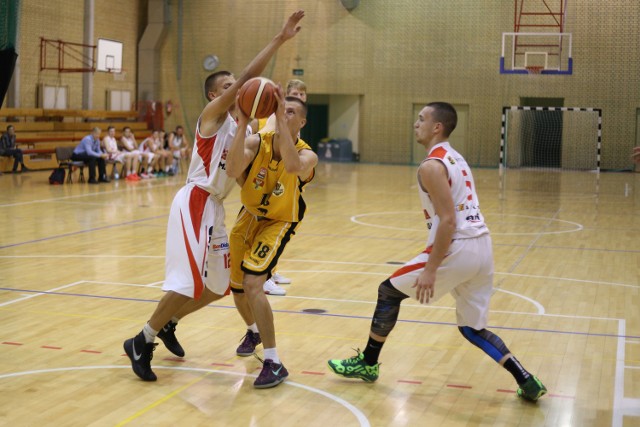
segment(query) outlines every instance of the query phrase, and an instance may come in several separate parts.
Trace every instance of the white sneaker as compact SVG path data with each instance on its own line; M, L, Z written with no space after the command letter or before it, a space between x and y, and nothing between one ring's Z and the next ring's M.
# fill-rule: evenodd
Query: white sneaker
M286 290L276 284L272 277L271 278L264 282L263 289L265 293L265 294L277 296L282 296L286 295Z
M276 272L274 272L271 278L275 283L280 284L289 284L293 281L291 279L281 275Z

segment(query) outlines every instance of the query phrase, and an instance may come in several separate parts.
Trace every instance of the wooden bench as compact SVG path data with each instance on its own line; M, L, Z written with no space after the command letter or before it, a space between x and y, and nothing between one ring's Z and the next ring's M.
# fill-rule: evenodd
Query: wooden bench
M2 108L0 111L0 117L4 117L8 119L13 118L17 119L18 117L22 117L23 121L27 121L27 117L32 117L34 118L43 116L43 108Z
M16 133L27 132L45 132L54 131L54 122L42 122L44 121L36 122L28 122L23 122L9 123L5 126L1 126L0 130L4 132L7 126L10 125L14 126Z
M134 121L138 120L139 114L137 111L121 111L99 110L65 109L20 108L2 108L0 111L0 117L4 117L9 121L19 121L18 118L22 118L22 121L26 122L27 118L56 120L60 121L64 118L78 119L82 121L104 121L115 120Z
M55 118L63 118L68 117L78 119L82 121L101 121L119 119L127 121L128 120L137 120L139 115L137 111L121 111L99 110L66 109L65 109L42 109L42 117Z
M114 126L117 131L121 131L124 127L130 127L134 133L137 131L147 131L147 126L146 122L126 122L116 121L114 122L99 122L101 123L93 122L54 122L53 125L54 130L59 131L81 131L89 133L96 126L101 128L105 133L108 126Z

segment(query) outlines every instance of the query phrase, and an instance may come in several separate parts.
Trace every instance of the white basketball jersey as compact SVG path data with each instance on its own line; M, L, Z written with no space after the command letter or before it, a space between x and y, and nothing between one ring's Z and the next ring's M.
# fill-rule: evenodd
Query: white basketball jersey
M441 161L447 170L456 216L456 228L452 237L454 239L473 238L489 232L480 210L479 203L472 174L466 160L445 141L433 147L424 161L435 159ZM427 224L430 231L427 242L427 247L433 245L440 218L435 214L435 210L428 193L423 189L418 178L419 193Z
M193 152L186 183L193 183L206 191L217 199L222 200L226 197L233 187L235 179L228 179L226 171L226 157L229 149L237 130L237 124L230 114L228 114L226 120L214 135L206 137L201 135L199 129L200 119L198 119ZM250 128L247 127L245 137L250 135Z
M118 149L117 142L115 138L108 136L103 137L103 142L105 146L106 151L110 153L114 153L118 151Z

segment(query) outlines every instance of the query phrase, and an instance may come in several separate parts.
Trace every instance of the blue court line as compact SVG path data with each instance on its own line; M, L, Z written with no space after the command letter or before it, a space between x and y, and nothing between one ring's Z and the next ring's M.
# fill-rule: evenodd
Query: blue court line
M593 337L640 339L640 335L624 335L600 333L594 333L574 331L566 331L546 329L522 328L488 325L487 329L493 329L517 331L549 333ZM59 296L72 296L89 298L106 299L137 302L143 302L156 303L160 300L125 297L119 297L73 293L59 292L41 291L0 287L0 290L12 292L44 294ZM354 319L371 320L371 316L344 315L342 314L320 313L310 313L298 311L286 310L273 310L274 313L279 313L304 315L330 317ZM451 326L458 327L457 323L416 320L410 320L398 319L397 322L402 323L410 323L428 325ZM235 306L217 305L207 305L207 307L214 308L235 309Z
M303 236L326 237L349 239L361 239L373 240L371 239L398 241L413 241L422 243L426 243L426 236L417 238L384 237L371 235L358 236L350 235L339 235L327 233L311 233L297 232L296 235ZM640 253L640 250L622 249L592 248L571 247L563 246L557 246L535 245L534 248L538 249L569 250L576 251L595 251L609 253ZM491 235L493 242L493 246L521 248L527 248L530 246L526 244L496 243L495 240L496 236Z
M46 237L38 239L10 244L8 245L0 246L0 249L4 249L8 248L46 241L90 232L103 230L118 227L134 224L155 219L164 218L168 216L167 214L163 215L136 220L94 228L68 233Z

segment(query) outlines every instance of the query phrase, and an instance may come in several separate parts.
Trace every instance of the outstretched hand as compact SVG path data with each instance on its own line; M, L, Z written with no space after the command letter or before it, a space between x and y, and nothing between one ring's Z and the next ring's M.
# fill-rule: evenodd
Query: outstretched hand
M284 115L285 107L285 99L284 92L280 83L278 83L276 89L274 93L275 97L276 97L277 103L276 115Z
M234 111L237 121L239 125L246 125L248 124L250 120L248 116L243 112L239 105L240 92L239 90L236 94L236 102Z
M300 20L304 17L304 10L298 10L291 15L281 30L280 34L283 40L284 41L288 40L292 38L299 32L301 28L298 24Z

